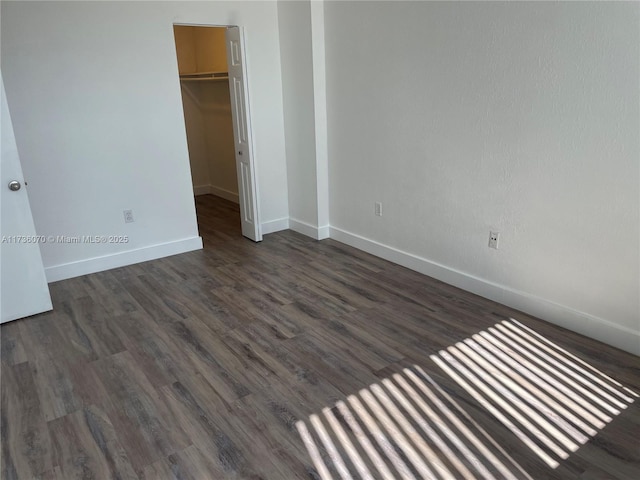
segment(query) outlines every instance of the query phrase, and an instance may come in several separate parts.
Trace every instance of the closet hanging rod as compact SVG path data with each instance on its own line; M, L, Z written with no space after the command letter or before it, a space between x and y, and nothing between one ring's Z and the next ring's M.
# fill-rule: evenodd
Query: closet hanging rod
M199 73L185 74L181 74L179 79L186 81L201 81L224 80L228 80L228 72L197 72Z

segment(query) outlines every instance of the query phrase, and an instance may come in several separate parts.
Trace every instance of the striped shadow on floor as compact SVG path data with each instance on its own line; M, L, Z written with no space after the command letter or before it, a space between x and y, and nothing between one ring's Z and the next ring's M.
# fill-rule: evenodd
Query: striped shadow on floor
M532 478L510 454L508 441L497 442L483 427L480 415L472 416L446 391L417 364L358 392L310 417L308 422L298 421L296 426L320 477L324 479L409 479L422 478L445 479L509 479ZM513 435L512 441L524 443L547 468L554 469L573 452L577 450L638 398L637 394L523 324L511 318L436 353L430 357L462 390L480 411L495 418Z

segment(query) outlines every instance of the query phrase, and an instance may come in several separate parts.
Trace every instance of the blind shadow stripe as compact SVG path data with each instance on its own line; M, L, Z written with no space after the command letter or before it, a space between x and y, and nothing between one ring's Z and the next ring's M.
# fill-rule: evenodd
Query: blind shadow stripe
M567 359L566 356L560 354L548 346L539 341L532 336L508 322L501 322L508 328L516 334L521 336L531 347L535 346L537 350L546 352L555 358L560 362L559 367L563 371L565 371L578 381L589 387L607 399L615 405L621 408L626 408L626 404L621 401L630 403L634 400L594 375ZM616 394L620 399L611 396L611 394ZM566 367L561 366L564 363Z
M597 431L585 421L590 421L595 426L602 428L605 424L595 417L557 389L553 388L552 386L521 363L526 361L514 353L510 356L481 335L474 335L472 338L486 350L490 352L501 360L503 364L512 370L514 375L522 379L522 383L531 385L531 390L540 392L540 395L544 395L554 403L557 398L558 411L563 412L566 417L590 436L596 435Z
M533 441L505 415L488 401L474 388L451 368L448 365L443 359L436 355L431 355L431 359L435 363L479 403L526 445L546 463L552 468L556 468L560 463L550 456Z
M581 422L585 427L587 426L565 408L534 385L529 382L520 375L516 374L513 370L479 345L475 340L468 339L464 342L471 347L476 353L496 367L513 382L510 387L515 390L533 406L555 422L561 428L575 440L583 444L588 440L588 437L578 430L570 423L564 419L574 422Z
M618 415L621 412L600 397L605 397L608 401L621 408L626 408L626 405L619 402L603 392L596 388L601 396L590 391L577 383L582 380L579 376L554 360L543 352L536 350L532 346L499 323L496 327L509 337L531 353L531 357L537 363L559 378L563 378L564 382L573 389L609 412L614 415Z
M568 453L554 442L550 436L561 436L568 442L570 441L542 419L539 415L520 400L513 392L499 384L491 375L462 353L457 347L449 346L447 352L443 351L439 354L447 359L447 353L452 354L456 359L449 358L449 363L453 365L473 382L507 413L526 428L559 457L564 459L568 457ZM578 446L570 442L575 450ZM472 369L476 374L471 374Z

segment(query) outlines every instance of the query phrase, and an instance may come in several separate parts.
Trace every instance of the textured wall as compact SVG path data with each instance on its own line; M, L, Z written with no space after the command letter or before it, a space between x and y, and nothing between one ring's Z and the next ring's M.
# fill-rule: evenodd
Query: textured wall
M602 328L609 324L629 333L639 331L639 57L639 3L583 2L327 2L326 17L331 225L490 283L583 313ZM499 251L486 248L490 228L501 232ZM384 217L374 217L374 201L384 202Z

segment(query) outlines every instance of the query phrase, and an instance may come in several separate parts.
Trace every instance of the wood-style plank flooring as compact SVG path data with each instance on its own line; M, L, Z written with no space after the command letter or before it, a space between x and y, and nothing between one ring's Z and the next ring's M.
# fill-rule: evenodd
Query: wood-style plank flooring
M196 199L203 250L50 284L55 310L1 326L1 479L207 479L399 478L640 479L640 358L625 353L330 240L318 242L289 231L267 235L260 245L240 237L238 206L210 195Z

